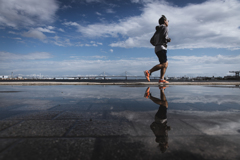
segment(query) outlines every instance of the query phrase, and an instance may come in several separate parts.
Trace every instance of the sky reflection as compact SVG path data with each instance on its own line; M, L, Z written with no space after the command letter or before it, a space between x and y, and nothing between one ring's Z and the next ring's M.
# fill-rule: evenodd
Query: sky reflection
M88 103L96 103L100 101L107 103L119 103L125 105L128 110L152 110L157 109L155 104L150 103L150 102L143 98L144 93L147 87L138 87L104 86L80 86L74 85L76 86L0 86L0 101L1 99L0 107L11 106L14 102L23 106L32 105L38 106L43 105L63 103L65 104ZM169 86L165 92L169 105L169 110L199 111L217 111L222 110L227 111L232 110L239 111L240 101L239 97L240 93L239 88L214 87L200 86ZM151 87L151 93L155 95L160 93L158 87ZM2 92L4 91L22 91L20 92Z

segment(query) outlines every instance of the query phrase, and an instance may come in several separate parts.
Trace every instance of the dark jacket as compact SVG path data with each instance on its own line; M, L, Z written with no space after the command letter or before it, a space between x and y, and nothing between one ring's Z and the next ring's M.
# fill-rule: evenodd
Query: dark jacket
M153 40L154 41L155 51L156 52L161 50L164 49L166 50L167 46L167 43L170 42L171 39L168 36L168 27L167 27L163 24L155 27L156 31L154 35L151 40L151 44Z

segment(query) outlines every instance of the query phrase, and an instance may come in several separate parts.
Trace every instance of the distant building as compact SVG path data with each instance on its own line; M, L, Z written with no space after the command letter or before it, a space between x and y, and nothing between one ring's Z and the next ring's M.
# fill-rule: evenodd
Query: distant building
M235 76L224 76L224 79L227 80L239 80L240 78Z
M229 71L229 73L235 73L235 77L238 78L239 78L239 75L240 71Z
M6 79L10 77L6 76L2 75L4 76L0 76L0 79Z
M240 71L229 71L229 73L235 73L235 76L224 76L224 79L231 80L239 80L240 79L239 75Z

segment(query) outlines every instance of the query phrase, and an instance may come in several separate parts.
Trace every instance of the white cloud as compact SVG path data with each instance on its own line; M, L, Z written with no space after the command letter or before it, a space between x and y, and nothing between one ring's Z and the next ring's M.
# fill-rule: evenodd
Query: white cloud
M80 27L80 25L78 23L74 22L65 22L63 23L64 25L71 26Z
M98 12L95 13L100 16L102 15L102 14Z
M182 63L187 63L191 62L197 64L239 64L240 62L240 55L234 56L225 56L221 55L213 56L206 56L207 55L203 56L174 56L170 56L170 59L174 61L180 61Z
M53 22L55 17L55 14L58 8L58 4L56 0L40 0L42 1L36 0L1 0L0 3L0 25L3 26L18 28L20 27L33 26L40 25Z
M62 32L66 32L61 28L57 29Z
M127 70L130 71L133 67L136 68L143 65L138 62L133 60L103 60L99 59L95 60L88 60L84 59L82 60L75 60L53 61L47 61L27 62L23 63L19 61L20 62L4 62L0 63L0 67L3 71L7 73L11 71L13 71L17 74L18 73L24 74L29 73L35 73L39 71L43 74L55 74L53 75L60 74L58 75L70 74L79 73L87 75L92 74L98 74L104 71L106 71L109 73L119 73L123 72ZM15 71L17 70L18 72Z
M147 3L154 2L154 0L130 0L132 3ZM156 1L158 0L155 0Z
M77 59L82 59L86 60L87 59L104 59L108 58L105 56L101 56L97 55L95 56L70 56L70 58Z
M170 49L182 49L186 48L190 49L195 48L227 48L232 50L239 49L240 39L240 28L239 30L240 23L239 19L240 11L240 1L236 0L210 0L200 4L190 4L184 7L174 6L164 1L152 1L145 0L143 4L142 15L121 19L116 23L100 23L84 26L75 22L68 22L64 24L77 27L77 31L82 33L83 36L90 37L120 37L121 39L111 44L112 47L123 47L127 48L134 47L152 47L149 42L149 41L155 30L155 26L158 25L158 20L163 13L170 20L169 27L169 37L173 38L169 46ZM138 3L139 1L133 0L132 2Z
M104 56L91 56L92 58L101 59L106 59L108 57Z
M68 5L64 5L60 8L64 10L67 9L72 8L72 6Z
M47 29L52 30L56 28L52 26L48 26Z
M53 36L55 37L50 37L48 40L48 42L50 42L58 46L67 47L67 46L71 46L84 47L84 46L87 47L98 47L99 45L103 45L103 44L99 42L91 41L89 43L75 42L71 42L70 39L66 38L64 38L57 36Z
M124 23L124 21L121 25L115 24L117 23L109 24L97 24L89 25L85 27L75 22L66 22L63 24L69 26L73 26L77 27L78 30L77 31L82 33L84 36L93 38L96 37L107 37L111 36L113 37L117 37L119 33L125 35L126 35L131 32L134 33L138 26L139 27L140 27L138 23L132 22L130 26L128 23Z
M79 42L76 44L74 45L79 46L83 46L90 47L92 46L96 47L100 45L104 45L102 43L93 41L90 41L90 44L83 44Z
M52 55L50 53L44 52L40 52L25 54L17 54L6 52L0 52L1 61L5 61L20 60L32 60L47 59L52 58Z
M113 49L110 49L110 52L113 52Z
M139 3L139 0L131 0L132 3Z
M111 9L106 9L106 13L114 13L116 12Z
M134 75L139 75L143 76L143 71L147 69L151 69L155 64L158 64L158 60L154 57L150 58L134 58L111 60L107 59L103 56L99 55L94 57L82 57L79 59L59 61L36 61L38 62L32 61L26 62L16 61L9 63L12 57L16 57L12 60L20 60L23 56L19 55L7 53L7 57L5 52L1 52L1 61L0 66L1 70L7 73L17 69L19 72L19 74L26 74L27 72L36 73L35 70L43 70L46 68L45 72L41 71L41 73L48 74L54 74L63 75L68 73L71 74L76 74L80 70L82 75L91 74L98 74L104 71L117 75L118 74L127 71ZM233 64L229 64L230 59L227 58L230 56L223 56L219 55L219 56L188 57L182 56L177 57L173 56L169 56L169 65L165 76L183 76L185 75L190 76L226 76L229 71L234 70L239 67L240 61L240 56L232 56ZM159 76L159 71L153 73L152 76ZM34 55L25 55L26 60L31 58L28 58ZM49 58L52 56L49 54L45 54L45 58ZM35 58L41 58L42 54L39 53ZM219 61L224 61L220 64L216 63ZM209 63L209 59L213 61L213 63ZM34 67L29 68L27 67L34 65Z
M37 30L41 32L51 33L55 33L56 32L52 31L55 27L49 26L46 28L38 27Z
M228 56L219 55L215 56L170 56L168 57L169 61L169 64L168 69L166 75L169 75L169 73L171 73L170 75L178 76L183 76L182 74L189 76L226 76L231 70L235 70L239 68L240 61L240 57L239 55L235 56Z
M75 45L71 43L70 39L66 38L62 38L58 36L54 36L54 37L49 38L49 41L54 44L58 46L66 47L67 46L71 46Z
M17 38L12 38L18 40L23 40L19 37L15 37Z
M10 31L7 33L18 35L18 33L11 31Z

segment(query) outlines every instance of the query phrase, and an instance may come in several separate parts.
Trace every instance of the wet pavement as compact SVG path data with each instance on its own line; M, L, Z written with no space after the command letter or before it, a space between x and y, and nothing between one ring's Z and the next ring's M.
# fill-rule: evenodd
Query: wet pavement
M227 159L236 160L240 159L240 91L239 86L172 86L166 87L151 86L149 89L148 86L105 86L101 85L95 86L63 85L61 86L0 86L0 159L6 160L11 159L82 159L86 160L91 159L110 160L121 159L155 159L180 160L187 159L202 160L208 159L215 160Z

